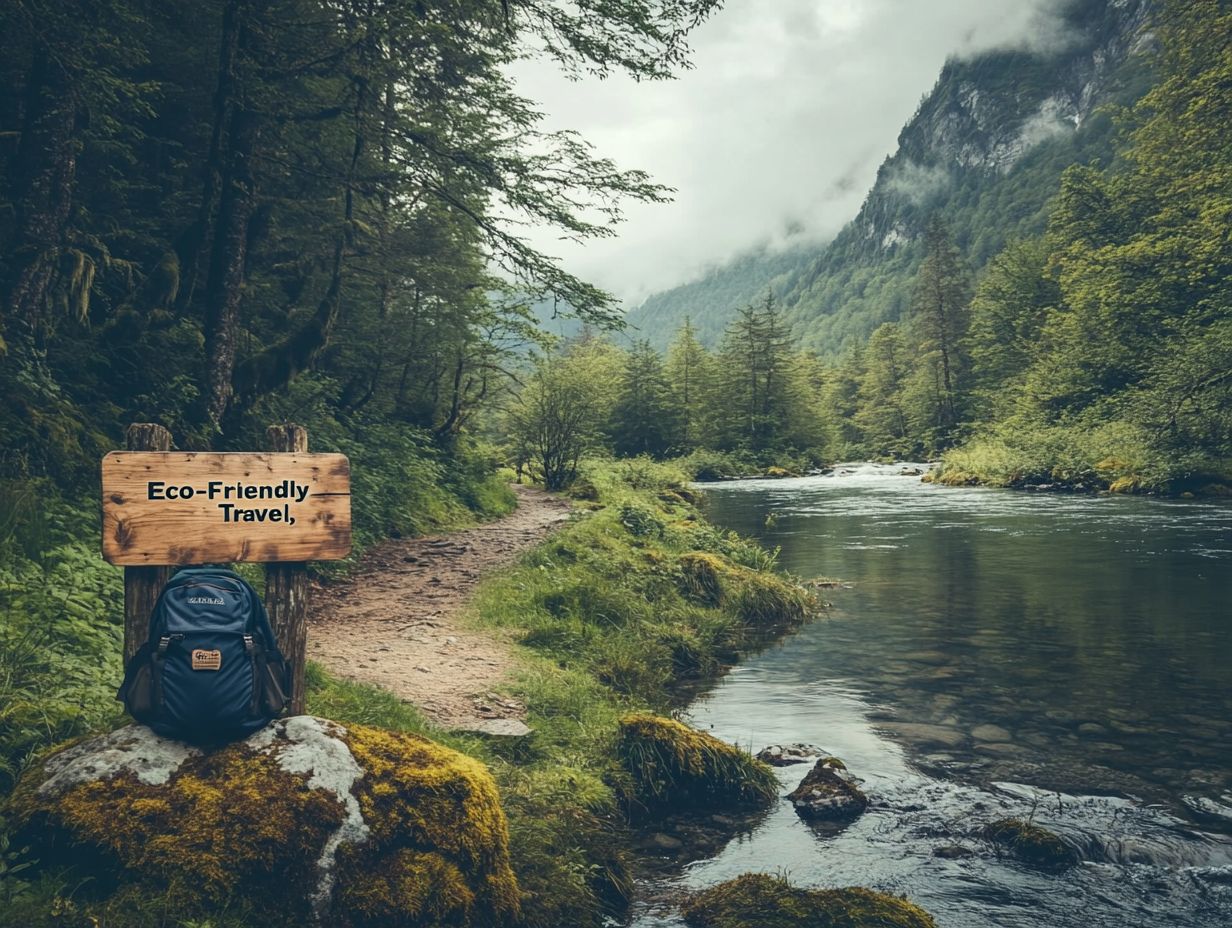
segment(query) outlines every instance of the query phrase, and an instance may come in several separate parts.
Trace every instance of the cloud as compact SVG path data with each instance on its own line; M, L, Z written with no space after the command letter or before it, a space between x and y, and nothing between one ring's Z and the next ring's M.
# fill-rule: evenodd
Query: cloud
M549 229L534 232L535 244L562 258L570 270L618 294L631 306L650 293L688 280L708 266L756 245L828 239L855 215L884 158L894 150L898 132L935 81L945 58L1005 46L1051 47L1064 39L1050 0L731 0L728 5L693 34L694 68L673 81L640 84L621 77L570 82L546 62L520 62L513 70L521 92L543 105L549 129L575 128L622 167L643 169L678 191L671 205L630 205L617 237L580 246L560 241Z
M918 207L926 204L949 186L949 175L945 168L939 165L921 165L911 161L904 161L891 167L887 173L884 182L889 190L905 198Z

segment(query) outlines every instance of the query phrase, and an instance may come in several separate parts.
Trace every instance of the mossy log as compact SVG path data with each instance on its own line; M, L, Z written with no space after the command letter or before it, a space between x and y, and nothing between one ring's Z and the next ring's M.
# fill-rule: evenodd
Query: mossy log
M746 874L696 894L683 908L682 913L687 924L696 928L874 928L935 928L935 922L927 912L904 899L859 887L819 890L800 889L782 878L765 874Z
M23 778L10 803L18 828L44 864L69 864L101 891L92 903L106 923L121 899L127 907L138 897L156 901L169 921L242 905L257 925L298 925L309 921L344 928L406 924L429 926L497 925L514 919L519 911L519 890L509 862L507 825L494 783L483 764L418 736L300 716L281 720L242 741L208 751L160 737L137 725L85 740L50 755Z

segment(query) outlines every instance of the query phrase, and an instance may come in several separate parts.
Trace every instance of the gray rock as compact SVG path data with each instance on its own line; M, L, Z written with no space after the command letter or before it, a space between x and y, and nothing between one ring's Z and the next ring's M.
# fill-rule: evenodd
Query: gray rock
M476 719L456 726L456 730L473 732L480 734L498 737L524 737L532 734L533 730L519 719L507 719L493 718L491 719Z
M916 723L886 721L877 723L877 727L914 744L920 746L938 746L946 748L958 748L967 742L967 737L963 732L945 726Z
M777 744L768 746L757 753L756 759L775 767L794 765L808 762L812 759L821 756L822 751L814 745L799 743L782 745Z
M848 821L857 817L866 809L869 803L868 799L858 787L855 778L850 775L842 761L832 757L825 757L820 760L795 789L787 797L792 803L797 813L803 818L816 821Z
M1012 740L1010 732L999 726L992 724L982 724L973 728L971 733L973 738L978 741L991 742L1007 742Z
M964 846L958 845L946 845L933 848L932 856L944 859L955 859L968 858L974 856L974 851Z

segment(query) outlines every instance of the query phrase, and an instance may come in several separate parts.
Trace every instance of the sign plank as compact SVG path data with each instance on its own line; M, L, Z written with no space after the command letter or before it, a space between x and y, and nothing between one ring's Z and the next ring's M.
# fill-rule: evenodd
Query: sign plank
M103 557L111 563L121 565L171 565L242 561L266 562L344 559L351 550L350 468L348 459L342 454L263 453L111 452L102 461L103 517Z

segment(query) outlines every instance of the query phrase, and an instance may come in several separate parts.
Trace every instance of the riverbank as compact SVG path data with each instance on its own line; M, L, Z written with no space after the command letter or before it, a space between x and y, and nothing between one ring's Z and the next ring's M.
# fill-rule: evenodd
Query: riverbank
M444 730L386 690L333 677L318 666L313 669L309 709L316 715L427 735L486 763L498 784L509 824L511 858L523 895L523 924L530 926L592 926L623 912L629 900L635 851L634 821L654 802L621 748L638 713L668 714L720 677L736 660L817 614L820 605L811 593L778 572L774 555L752 542L708 524L679 468L640 461L590 464L572 490L576 515L516 565L481 580L460 627L469 634L486 634L508 643L509 675L489 688L492 699L516 705L531 733L513 738ZM690 804L681 786L678 806L685 811Z
M930 481L945 486L983 486L1041 491L1078 492L1103 492L1188 498L1232 496L1232 461L1177 451L1169 454L1137 430L1116 422L1087 430L1057 426L1049 428L1024 428L1010 435L992 434L978 437L946 452L937 468L929 476Z

